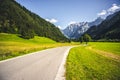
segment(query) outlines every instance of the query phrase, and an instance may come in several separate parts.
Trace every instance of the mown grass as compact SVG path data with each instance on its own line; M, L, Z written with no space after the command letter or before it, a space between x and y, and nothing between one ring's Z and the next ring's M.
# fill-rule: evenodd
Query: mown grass
M105 51L110 52L115 54L120 55L120 42L92 42L88 44L92 46L92 48L93 48Z
M77 44L79 43L70 43L72 44L66 43L58 43L48 38L35 36L35 38L27 40L19 37L17 36L19 35L13 34L0 33L0 60L2 60L18 56L33 52L45 49L50 48L61 46L64 46Z
M120 63L118 62L116 62L111 59L109 59L96 53L89 50L88 47L90 46L79 46L81 47L76 47L71 49L69 54L67 58L66 67L66 80L120 80ZM105 45L108 46L108 43L100 43L102 44L98 46L104 45L105 47ZM97 43L90 43L91 47L93 45L95 48L94 44L99 44ZM112 46L112 43L111 44ZM107 48L106 49L107 51Z

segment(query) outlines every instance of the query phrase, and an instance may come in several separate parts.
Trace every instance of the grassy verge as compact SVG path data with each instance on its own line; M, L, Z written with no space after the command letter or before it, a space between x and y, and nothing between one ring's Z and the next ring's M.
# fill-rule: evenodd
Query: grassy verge
M115 54L120 55L120 41L119 43L113 42L91 42L93 43L88 44L92 46L92 48L93 48L105 51L114 53Z
M72 44L68 43L58 43L48 38L42 37L40 37L36 36L35 38L28 40L23 39L14 34L12 34L0 33L0 60L2 60L18 56L33 52L49 48L57 47L62 46L75 45L79 43L70 43Z
M120 78L120 63L118 62L116 62L111 59L109 59L98 54L89 50L90 49L86 48L90 46L82 46L78 47L71 49L67 59L66 66L66 80L119 80ZM93 47L95 43L90 43L91 47L93 44ZM101 43L102 46L104 43ZM98 44L97 42L96 44ZM105 45L107 46L109 45ZM108 43L105 43L106 44Z

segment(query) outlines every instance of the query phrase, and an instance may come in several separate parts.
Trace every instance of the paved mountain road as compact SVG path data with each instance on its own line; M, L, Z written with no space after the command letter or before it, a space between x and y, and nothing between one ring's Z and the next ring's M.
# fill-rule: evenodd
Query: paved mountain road
M67 47L61 47L49 49L37 52L23 56L15 58L5 61L1 61L0 64L0 80L55 80L56 76L56 75L58 72L60 66L65 55L65 53L69 53L68 52L71 47L69 46L65 46Z

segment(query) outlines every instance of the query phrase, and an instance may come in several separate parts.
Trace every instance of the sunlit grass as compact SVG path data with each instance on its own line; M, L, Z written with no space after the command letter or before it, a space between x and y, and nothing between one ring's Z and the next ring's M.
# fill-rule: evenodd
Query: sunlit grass
M105 51L114 53L115 54L120 55L120 42L115 43L117 42L92 42L88 44L92 46L92 48L93 48Z
M10 34L0 33L0 60L2 60L13 57L29 53L45 49L50 48L62 46L75 45L80 43L58 43L48 38L35 36L35 38L28 40L23 39L17 36L18 35Z
M88 49L89 45L90 47L95 46L93 47L99 49L96 45L96 44L100 44L98 45L97 46L101 47L100 46L104 45L104 47L109 46L115 46L116 44L117 43L112 43L109 45L108 44L110 43L91 43L89 44L88 45L88 46L84 46L76 47L71 49L67 59L66 66L66 80L119 80L120 78L120 62L113 61L112 59L108 58L91 51L91 50ZM114 49L112 50L107 49L109 48L105 48L105 50L112 51L114 51ZM102 49L102 48L100 49L101 51ZM116 48L118 47L114 47ZM117 50L119 49L115 49Z

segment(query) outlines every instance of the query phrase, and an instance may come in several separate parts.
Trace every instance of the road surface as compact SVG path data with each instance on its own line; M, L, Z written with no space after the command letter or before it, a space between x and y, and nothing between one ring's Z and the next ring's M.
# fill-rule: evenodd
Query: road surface
M71 47L70 46L66 47L68 46L64 47L61 47L49 49L37 52L23 56L22 56L15 58L5 61L1 61L0 64L0 80L55 80L57 74L63 59L65 55L64 54L68 52Z

